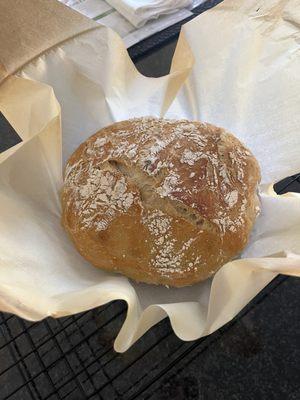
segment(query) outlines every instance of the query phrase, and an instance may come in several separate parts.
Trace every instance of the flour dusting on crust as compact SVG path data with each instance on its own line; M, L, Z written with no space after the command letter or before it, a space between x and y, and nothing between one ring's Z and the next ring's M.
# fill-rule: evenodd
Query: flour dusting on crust
M86 181L82 182L84 169L74 169L68 172L68 177L65 190L72 190L75 207L77 213L81 224L81 229L94 227L97 231L106 229L109 224L119 213L123 213L128 211L134 201L134 193L128 190L127 184L123 176L119 177L107 170L100 170L91 163L88 167L88 177Z
M182 268L181 263L187 251L196 239L195 237L188 240L181 244L179 248L176 248L177 241L172 234L172 218L165 214L160 210L155 210L153 211L149 211L142 219L143 224L147 227L155 239L152 251L153 256L151 260L151 265L155 270L160 272L162 275L167 276L174 273L183 274L187 272ZM190 271L197 268L201 260L200 256L195 258L194 262L190 262L188 266L187 271Z
M180 242L172 227L179 223L176 216L195 228L200 236L206 230L213 232L225 242L228 236L239 239L249 227L249 221L258 211L257 202L249 191L251 184L251 166L255 165L252 154L235 138L224 130L205 123L144 117L129 120L102 130L87 141L81 152L80 159L70 159L65 172L64 194L67 199L66 207L76 214L78 223L83 231L94 230L98 232L106 231L112 222L121 215L129 212L135 206L133 214L137 224L143 226L152 238L154 244L150 251L150 266L164 277L196 271L207 262L195 249L192 258L186 267L182 268L183 261L194 245L198 235ZM217 260L225 259L225 251L221 246L216 255Z

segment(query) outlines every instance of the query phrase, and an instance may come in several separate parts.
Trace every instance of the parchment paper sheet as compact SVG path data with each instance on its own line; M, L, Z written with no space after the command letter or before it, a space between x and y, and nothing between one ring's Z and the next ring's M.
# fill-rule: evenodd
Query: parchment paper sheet
M183 340L193 340L214 331L232 318L267 284L279 273L300 276L300 196L296 194L277 196L270 188L270 183L300 171L300 57L299 8L294 0L227 1L184 26L173 61L170 75L155 79L141 76L131 62L119 37L105 27L82 35L43 55L20 72L21 77L11 77L0 86L0 109L25 141L0 155L0 309L15 313L27 319L38 320L50 315L57 317L77 313L116 299L124 299L128 304L127 318L115 342L116 351L124 351L148 329L164 317L169 316L174 331ZM221 125L231 130L248 145L260 161L263 175L261 190L262 212L256 223L250 242L241 259L225 264L213 279L191 287L172 289L129 282L126 278L98 270L86 263L73 247L60 224L61 148L64 161L81 142L100 128L114 121L142 115L165 116L197 118ZM56 96L62 108L62 145L60 126L60 110Z

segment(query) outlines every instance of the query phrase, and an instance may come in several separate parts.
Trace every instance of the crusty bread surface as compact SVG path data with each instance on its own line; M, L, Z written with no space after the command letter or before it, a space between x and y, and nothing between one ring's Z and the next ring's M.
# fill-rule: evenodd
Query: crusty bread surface
M108 271L114 271L140 282L180 287L202 281L214 274L224 263L238 256L246 245L259 208L257 190L260 174L258 163L249 150L236 138L224 129L209 124L196 121L159 119L150 117L144 117L119 122L102 129L79 146L67 162L62 197L62 223L81 255L95 266Z

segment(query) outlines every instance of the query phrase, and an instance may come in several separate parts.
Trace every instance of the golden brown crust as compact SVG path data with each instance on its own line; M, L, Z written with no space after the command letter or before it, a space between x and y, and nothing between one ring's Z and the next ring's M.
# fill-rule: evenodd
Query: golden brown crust
M185 286L204 280L218 270L224 263L237 256L245 246L257 213L258 203L256 190L260 177L259 167L255 158L241 142L223 129L209 124L184 120L177 121L152 118L138 118L114 124L99 131L80 146L69 159L65 173L65 182L62 193L63 224L80 253L95 266L110 271L119 272L137 281L174 286Z

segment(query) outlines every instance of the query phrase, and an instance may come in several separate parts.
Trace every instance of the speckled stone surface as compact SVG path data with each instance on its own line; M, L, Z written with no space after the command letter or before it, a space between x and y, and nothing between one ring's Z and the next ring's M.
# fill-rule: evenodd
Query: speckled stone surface
M300 393L300 294L300 280L295 278L285 278L281 283L244 315L228 327L224 327L211 343L206 347L199 346L174 365L165 376L156 381L152 388L153 393L149 398L146 393L140 397L144 399L187 399L239 399L244 400L249 399L299 399Z
M168 320L164 320L149 331L131 348L124 354L116 354L112 348L113 340L125 317L126 308L124 302L114 302L86 313L57 320L49 319L36 323L30 323L13 316L1 314L0 319L0 399L48 399L52 400L61 399L75 400L80 399L169 400L226 399L247 400L268 399L282 400L299 399L300 389L299 307L300 279L279 276L272 282L232 321L212 335L193 342L182 342L173 333Z
M21 142L22 141L20 137L10 124L8 122L0 110L0 153Z

